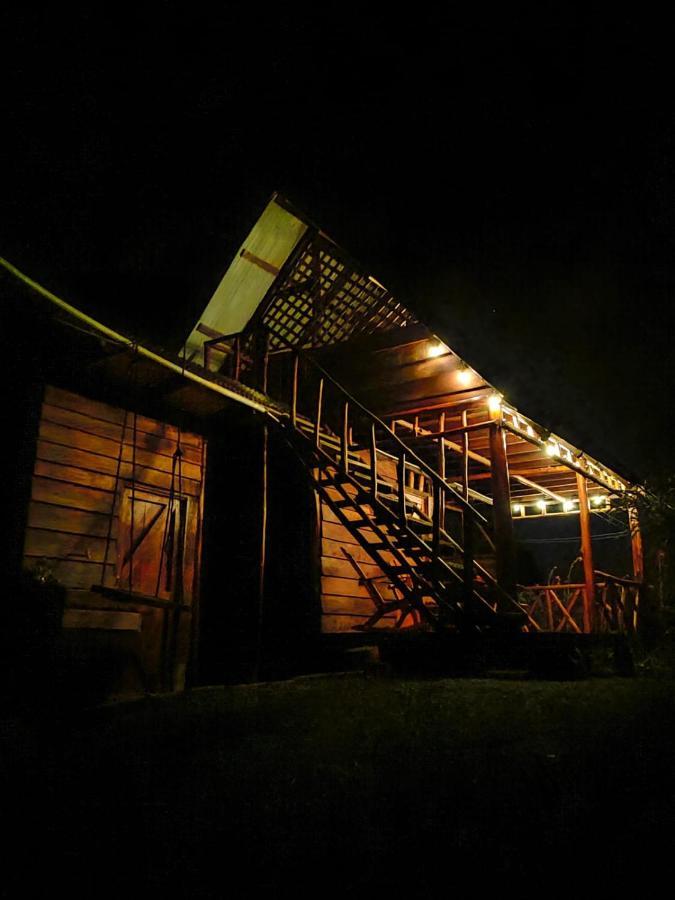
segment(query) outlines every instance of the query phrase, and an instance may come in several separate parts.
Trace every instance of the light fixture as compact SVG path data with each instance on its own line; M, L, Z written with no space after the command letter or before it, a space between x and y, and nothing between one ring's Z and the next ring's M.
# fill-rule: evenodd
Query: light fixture
M536 505L542 512L546 512L547 506L547 504L545 500L541 499L539 500L538 500Z
M573 501L569 500L564 500L563 503L563 510L566 512L570 512L574 509L574 505Z
M555 442L551 442L546 444L545 449L546 454L551 457L558 455L559 451L559 447Z
M448 349L442 342L436 342L428 346L427 351L427 358L436 358L441 356L446 353Z
M605 502L605 498L601 495L594 495L591 499L591 503L595 506L599 506L603 504Z
M494 393L489 396L487 403L489 412L494 414L498 412L501 408L502 402L502 397L498 394Z
M459 383L463 386L468 386L472 379L472 371L465 363L461 362L457 370L457 379Z
M513 503L512 510L514 514L518 514L522 512L523 508L521 504L517 503Z

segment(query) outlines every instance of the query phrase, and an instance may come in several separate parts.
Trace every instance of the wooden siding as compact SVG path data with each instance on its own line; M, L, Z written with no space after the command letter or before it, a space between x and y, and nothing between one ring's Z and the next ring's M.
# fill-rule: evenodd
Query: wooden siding
M192 612L188 611L197 595L199 569L205 441L200 436L180 431L172 425L119 409L48 385L42 405L24 547L24 566L29 569L44 567L68 589L65 628L103 628L116 618L74 612L79 608L97 606L122 610L133 606L143 619L143 664L150 688L160 687L162 658L156 638L161 630L162 606L168 611L174 600L170 585L157 583L157 564L148 555L162 556L162 533L141 545L129 584L130 507L132 494L139 501L135 506L135 541L139 536L138 517L151 502L164 513L157 525L162 532L167 517L172 481L177 510L184 511L185 538L183 556L184 585L179 643L186 649ZM115 602L89 592L95 585L132 592L133 596ZM175 659L176 682L183 682L188 653L181 651ZM179 439L182 453L180 488L174 459ZM134 585L143 578L143 586Z
M383 576L383 572L345 527L338 522L336 517L325 502L321 502L321 588L322 632L329 633L348 631L364 623L376 609L365 586L359 584L359 577L351 563L344 554L343 547L358 562L367 577ZM384 616L376 627L385 628L393 626L396 616ZM370 529L362 529L362 533L369 542L376 542L377 538ZM382 582L377 582L385 597L392 596Z

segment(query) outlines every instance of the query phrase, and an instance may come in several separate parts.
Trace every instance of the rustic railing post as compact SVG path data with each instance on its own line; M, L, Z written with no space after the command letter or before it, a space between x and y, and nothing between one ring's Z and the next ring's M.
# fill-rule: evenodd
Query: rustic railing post
M474 599L473 593L474 581L474 523L471 515L466 509L462 514L463 538L463 569L464 597L465 609L470 609Z
M405 452L401 449L399 453L397 470L398 492L398 510L401 530L407 531L406 490L406 473Z
M595 581L592 548L592 538L590 512L586 478L577 471L576 476L578 493L580 529L581 537L581 553L583 565L585 582L583 616L584 632L589 633L593 631L595 626Z
M638 611L642 593L644 589L644 560L642 536L640 528L638 509L631 506L628 510L628 518L631 541L631 545L634 579L641 584L631 591L631 602L627 604L625 619L628 631L635 632L638 624Z
M319 448L320 442L321 422L322 418L323 402L324 379L320 378L318 385L317 401L316 406L314 439L315 447Z
M628 509L628 519L631 541L631 547L633 567L633 576L636 581L642 582L644 578L644 561L642 535L640 527L638 510L631 505Z
M233 376L234 380L239 381L241 372L241 335L237 334L234 338L234 363Z
M501 409L490 411L492 423L489 429L489 437L491 468L491 477L496 560L496 572L498 585L506 595L516 598L516 558L512 516L507 452L506 447L506 432L501 423ZM501 606L505 605L505 599L501 594L497 602Z
M349 470L348 447L349 449L349 402L344 400L342 408L341 446L341 469L343 473L348 474Z
M299 356L296 350L293 355L292 379L291 398L291 423L293 427L297 427L297 413L298 391L299 365Z
M432 532L432 568L434 579L438 581L440 574L440 564L439 566L440 554L441 522L441 511L444 494L441 485L437 482L433 482L433 503Z
M378 474L377 451L376 431L374 423L371 423L370 434L370 470L371 492L371 498L374 505L378 502Z

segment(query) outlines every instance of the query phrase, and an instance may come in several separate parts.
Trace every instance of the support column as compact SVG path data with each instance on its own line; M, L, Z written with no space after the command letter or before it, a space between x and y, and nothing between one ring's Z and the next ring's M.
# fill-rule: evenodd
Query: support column
M595 581L592 548L592 542L591 523L586 479L580 472L576 473L578 493L581 540L581 550L584 572L585 591L584 596L583 619L583 629L585 633L593 632L595 625Z
M645 582L643 544L638 511L636 507L628 507L628 520L630 533L633 568L633 574L635 581L640 582L642 586L637 589L634 595L630 595L630 602L626 604L625 617L626 625L629 631L634 633L638 626L638 610L640 605L644 600Z
M493 515L496 557L496 571L497 581L502 590L515 599L516 595L516 561L515 542L513 528L506 442L506 430L495 420L490 427L489 436L491 464L491 479L493 503ZM504 601L500 598L499 605L506 611Z
M261 443L261 510L259 542L258 589L256 617L257 621L256 647L254 664L253 681L259 681L263 662L265 597L267 549L268 492L269 472L268 462L269 448L269 436L268 425L264 424L262 428Z
M633 575L635 580L642 582L644 579L644 561L642 535L640 528L638 510L634 507L628 507L628 518L631 541L631 546L633 566Z

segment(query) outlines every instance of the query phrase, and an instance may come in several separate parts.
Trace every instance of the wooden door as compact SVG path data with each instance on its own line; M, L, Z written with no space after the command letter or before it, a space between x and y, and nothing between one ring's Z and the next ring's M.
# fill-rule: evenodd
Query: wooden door
M124 489L121 500L117 574L119 586L134 593L165 600L174 599L181 602L185 596L185 558L186 538L190 529L188 521L191 510L188 497L165 494L127 485Z

